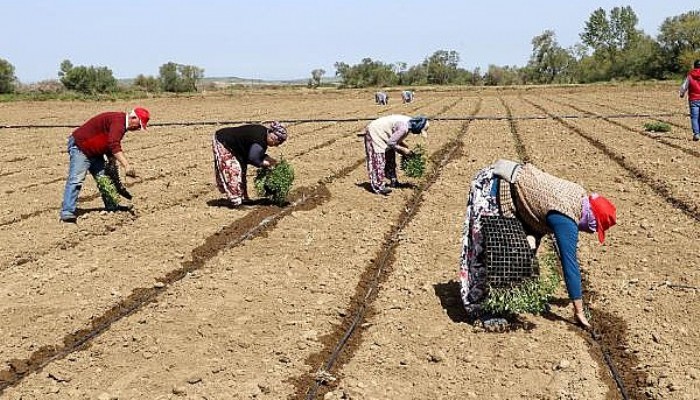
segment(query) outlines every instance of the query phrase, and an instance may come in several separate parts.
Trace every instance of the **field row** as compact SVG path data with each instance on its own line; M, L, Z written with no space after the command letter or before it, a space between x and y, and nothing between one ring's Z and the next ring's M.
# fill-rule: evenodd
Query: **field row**
M55 223L62 182L10 189L3 209L1 285L4 342L0 347L0 377L22 376L2 394L8 398L168 398L174 395L213 398L302 398L355 313L378 256L396 245L365 316L317 398L467 398L536 399L615 398L618 391L605 368L600 348L573 324L563 287L549 315L525 318L533 329L491 334L466 323L458 292L457 276L465 202L473 174L498 158L527 158L548 172L579 183L612 199L618 207L618 222L602 247L589 235L581 235L579 254L586 279L586 297L603 337L601 343L610 348L631 398L693 398L700 393L693 353L700 336L688 327L700 320L697 291L674 289L669 283L700 287L700 274L692 268L700 258L696 240L697 184L690 177L700 172L693 155L642 134L604 119L566 119L518 120L518 116L591 112L606 114L592 101L573 101L569 93L448 93L420 97L409 111L428 115L503 116L505 120L439 121L432 124L427 149L433 155L458 145L459 152L440 169L436 181L418 197L409 189L395 191L387 198L367 192L362 142L356 135L365 123L293 125L289 142L278 149L296 167L299 207L286 209L261 207L234 210L223 206L211 180L210 127L168 127L167 150L146 134L130 137L135 162L145 173L132 185L136 214L83 213L77 227L67 228ZM337 108L325 108L317 98L294 101L282 96L268 115L306 116L313 107L335 117L344 116L341 104L357 104L347 117L394 111L367 105L362 93L327 101ZM75 348L35 373L24 375L48 347L71 349L70 342L110 314L124 313L82 347ZM180 99L181 115L205 108L209 100ZM81 208L99 209L99 201L88 183ZM118 308L130 300L148 298L144 292L155 296L132 313ZM243 233L271 217L278 219L247 237ZM400 222L415 201L418 210L405 227ZM254 110L257 98L239 115L252 118L261 115ZM610 105L625 108L626 92L609 96L623 99ZM60 178L62 166L50 172ZM5 137L7 146L21 145ZM29 160L12 162L24 168Z

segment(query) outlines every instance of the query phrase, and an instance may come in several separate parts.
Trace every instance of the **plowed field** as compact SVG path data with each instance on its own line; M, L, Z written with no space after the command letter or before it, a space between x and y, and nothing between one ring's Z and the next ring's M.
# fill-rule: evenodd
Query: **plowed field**
M133 212L105 213L91 177L82 188L77 225L59 224L58 216L67 170L66 137L74 127L101 111L126 109L135 104L124 102L0 102L0 291L0 399L700 399L700 367L700 144L691 141L686 102L677 98L676 85L628 86L417 91L413 104L399 104L399 90L392 92L390 106L375 106L371 91L253 91L240 94L148 99L137 103L150 109L152 126L147 132L128 132L122 147L140 176L125 181L133 195ZM579 255L585 279L585 301L592 311L593 334L573 325L571 309L562 284L549 314L523 317L506 332L491 332L467 322L459 299L458 270L466 198L473 173L500 157L530 161L546 171L603 194L617 204L618 221L601 247L592 235L581 235ZM211 136L223 123L285 120L291 138L269 154L289 160L296 170L294 191L286 207L260 205L229 209L213 183ZM369 120L390 113L423 114L432 119L428 141L412 135L408 144L423 143L431 158L428 175L421 179L398 178L414 184L384 197L368 192L362 139L357 135ZM658 120L671 124L671 133L645 133L643 123Z

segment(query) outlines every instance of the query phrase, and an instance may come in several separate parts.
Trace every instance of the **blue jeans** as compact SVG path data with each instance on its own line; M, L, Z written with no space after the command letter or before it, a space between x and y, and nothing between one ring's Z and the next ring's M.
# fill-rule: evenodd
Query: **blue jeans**
M700 135L700 100L694 100L690 101L689 100L690 117L692 130L694 135Z
M67 150L70 156L68 176L65 187L60 217L63 219L76 217L76 212L78 197L88 170L94 178L104 174L105 165L104 156L88 157L76 146L72 134L68 140Z
M573 219L553 210L546 215L546 223L553 231L559 250L560 259L565 282L568 293L571 300L577 300L582 298L581 277L580 268L577 257L578 228L577 224Z

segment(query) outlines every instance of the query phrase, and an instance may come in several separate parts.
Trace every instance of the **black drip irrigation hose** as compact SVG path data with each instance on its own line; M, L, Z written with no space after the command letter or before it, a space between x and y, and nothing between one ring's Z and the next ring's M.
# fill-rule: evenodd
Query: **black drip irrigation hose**
M536 115L516 117L510 116L461 116L427 117L431 120L436 121L458 121L491 120L495 121L504 120L527 120L550 119L596 119L643 118L666 117L678 115L687 115L682 113L671 113L643 114L635 113L633 114L589 115L563 115L557 116L548 115L546 116ZM256 123L260 123L265 121L243 120L223 120L219 121L189 121L153 123L149 124L150 127L191 126L204 126L235 125ZM335 123L352 122L371 121L379 117L342 118L295 119L283 119L277 120L281 123L292 124L333 122ZM0 125L0 129L36 129L59 128L76 128L80 125L66 124L54 124L48 125L27 124L23 125Z
M601 335L592 329L581 328L590 334L592 341L600 348L604 360L617 387L623 400L630 400L629 396L623 380L617 369L609 352L602 342L599 339ZM549 235L555 252L559 260L561 259L559 246L553 235ZM588 306L585 311L589 312Z
M700 287L692 286L688 285L671 283L669 282L670 283L665 283L662 285L673 289L681 289L696 290L700 290Z
M145 305L155 300L159 295L167 290L167 286L176 282L171 282L163 287L157 288L148 292L140 299L126 306L120 304L119 308L119 312L101 322L99 325L77 339L70 344L61 348L57 347L53 349L53 353L43 360L31 366L26 372L18 373L8 380L0 381L0 396L5 389L16 385L27 376L41 370L47 365L55 361L59 360L76 351L82 349L84 345L105 332L115 323L133 314L138 311ZM253 238L269 226L287 215L296 208L311 198L303 197L274 214L263 219L256 225L245 232L226 246L226 249L234 247L245 241ZM187 276L184 273L177 281L181 280Z
M186 278L188 272L198 269L202 266L185 266L190 261L185 261L179 269L170 272L169 274L176 274L171 278L156 279L165 285L138 293L138 289L131 293L137 293L136 300L128 304L123 301L113 307L112 310L118 310L114 314L105 318L90 330L77 332L77 336L68 341L64 337L64 346L60 347L56 346L50 348L41 359L31 362L26 370L22 372L14 372L10 379L0 380L0 397L5 389L17 385L26 377L41 370L49 364L83 348L91 341L105 332L115 323L139 311L145 305L150 303L166 291L175 283ZM324 196L322 188L334 180L347 175L365 162L361 159L333 175L320 180L312 189L310 193L305 194L302 189L300 197L280 210L272 213L259 221L256 225L250 228L218 250L222 251L236 247L246 241L251 240L258 236L280 220L306 204ZM191 262L195 263L196 258L193 253Z
M629 400L630 398L628 394L622 378L619 373L611 357L609 351L605 347L598 339L596 333L591 331L591 337L594 342L599 346L603 355L605 361L618 388L623 399L624 400Z
M590 329L591 337L593 341L601 350L604 360L623 399L624 400L629 400L629 397L623 381L609 353L602 343L598 339L599 335ZM522 160L529 160L529 155L519 134L513 118L509 118L511 126L511 133L513 136L517 153ZM557 256L557 260L561 260L560 250L557 242L553 235L549 235L553 249ZM506 108L508 116L512 116L512 112L506 103L501 99L502 104Z
M418 200L423 194L428 189L433 185L429 179L427 184L419 187L413 198L410 208L406 210L404 217L396 227L393 234L389 240L389 244L384 250L380 259L376 272L370 285L363 298L362 303L355 315L352 322L336 345L333 351L324 366L317 371L313 386L309 390L306 396L306 400L314 400L319 389L322 384L326 383L328 379L332 377L329 373L350 338L355 331L358 325L364 318L368 303L368 301L377 289L379 282L381 276L387 263L399 241L399 235L408 224L412 220L416 213L420 203ZM457 145L466 131L465 129L452 143L453 145L451 149L445 153L432 176L436 176L452 157L455 151L461 147Z

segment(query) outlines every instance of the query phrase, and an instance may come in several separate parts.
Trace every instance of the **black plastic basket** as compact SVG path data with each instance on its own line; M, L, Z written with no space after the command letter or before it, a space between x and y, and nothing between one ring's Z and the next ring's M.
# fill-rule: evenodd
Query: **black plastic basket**
M537 278L539 274L539 267L533 250L528 242L522 223L516 217L494 216L484 216L481 220L481 226L484 243L483 261L486 265L489 285L493 287L514 287L518 286L527 280Z

